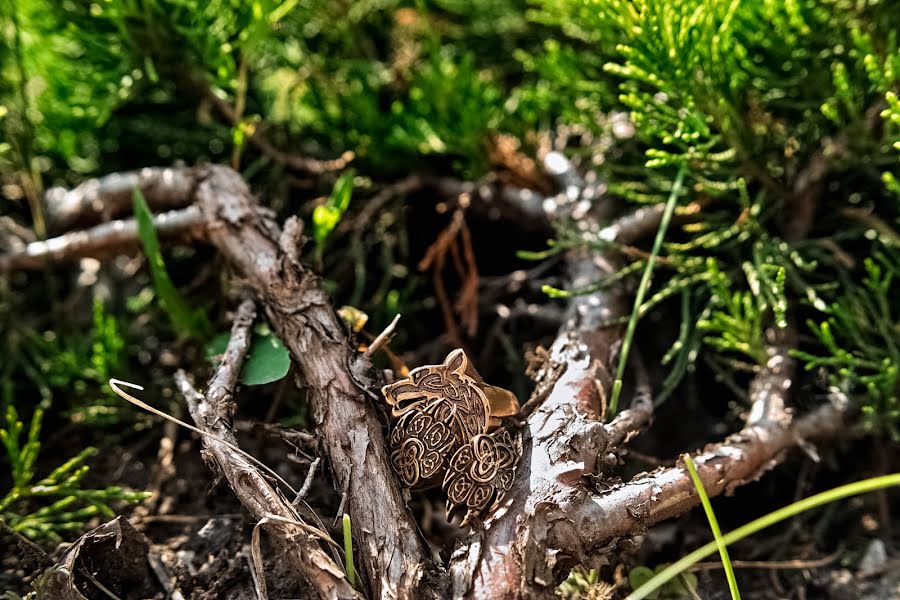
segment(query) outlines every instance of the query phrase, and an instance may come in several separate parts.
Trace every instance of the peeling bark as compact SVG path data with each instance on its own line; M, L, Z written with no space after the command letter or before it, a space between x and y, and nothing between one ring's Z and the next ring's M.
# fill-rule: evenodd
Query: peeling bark
M515 598L525 596L550 596L560 574L578 562L590 562L588 554L603 549L583 544L577 531L562 532L554 526L570 508L588 497L585 479L602 474L618 463L613 442L627 437L627 429L643 427L652 415L652 404L643 401L635 405L635 412L624 411L617 424L604 425L600 419L613 378L611 367L621 340L621 326L601 327L605 323L627 314L629 307L625 295L616 290L605 290L573 298L568 317L539 372L534 398L545 397L527 419L525 453L504 505L486 524L484 532L473 533L467 546L455 552L450 567L454 597L485 598ZM611 274L619 267L613 257L578 250L568 255L570 287L581 288ZM603 230L603 238L627 243L657 228L662 213L653 207L622 219ZM578 198L575 193L568 200L558 199L559 210L571 210Z
M641 385L631 405L606 426L600 420L612 382L612 366L621 344L621 328L602 325L627 314L629 302L619 289L608 289L573 298L569 315L538 374L538 382L532 401L545 398L527 420L525 455L503 508L453 556L450 567L453 595L458 598L497 598L552 597L555 586L573 565L601 566L617 546L618 539L642 532L654 523L680 514L700 503L687 471L678 467L640 476L623 485L609 475L618 462L617 452L625 441L650 421L653 403ZM705 450L694 459L709 495L714 496L754 479L780 461L785 451L808 436L836 436L842 424L840 411L828 405L792 425L784 404L793 366L785 346L779 346L751 389L755 401L748 424L742 431ZM600 232L600 238L627 244L658 229L661 206L652 206L621 218ZM571 288L580 288L615 272L614 256L605 254L571 253L568 257ZM568 203L560 205L564 212L578 201L573 193Z

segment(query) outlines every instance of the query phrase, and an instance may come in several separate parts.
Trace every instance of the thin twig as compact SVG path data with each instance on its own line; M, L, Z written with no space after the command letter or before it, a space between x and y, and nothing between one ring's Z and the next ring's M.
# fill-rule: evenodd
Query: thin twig
M636 352L632 355L633 370L635 375L635 389L631 405L626 409L617 414L613 420L605 426L609 435L610 446L617 448L621 446L649 423L653 415L653 405L652 392L647 371L640 353Z
M369 345L364 352L364 356L371 358L378 349L387 342L394 332L401 315L397 314L390 323Z
M342 222L343 227L352 228L356 236L370 226L378 213L393 199L407 195L423 186L423 179L415 174L404 179L386 186L372 197L366 200L364 206L353 219Z
M272 144L265 133L265 124L261 123L255 125L246 140L264 155L273 161L299 171L316 174L337 171L345 168L355 157L354 153L350 151L344 152L339 158L330 160L321 160L282 151ZM206 98L232 126L241 126L239 113L229 102L221 98L206 84L193 80L192 86L199 87Z
M317 470L321 462L321 457L316 457L314 461L311 463L304 482L292 503L293 507L298 507L300 503L304 500L312 485Z
M381 382L367 358L348 342L346 332L317 276L280 242L281 233L269 216L261 212L245 181L232 169L212 165L197 190L196 200L207 220L210 241L252 290L258 290L263 300L269 322L296 362L296 381L308 390L307 398L337 486L348 489L343 500L357 527L359 555L364 566L364 575L373 598L416 598L439 597L439 592L429 591L426 575L435 565L418 533L414 519L407 508L391 466L378 410L368 396Z
M761 561L731 560L733 568L750 569L783 570L799 570L820 568L831 564L840 558L843 553L842 550L818 559L804 560L799 559L782 561ZM701 562L688 567L687 571L705 571L718 570L722 568L722 564L719 560L710 562Z
M51 228L60 232L75 225L90 225L132 213L134 189L139 189L153 211L160 212L182 208L191 204L200 169L166 167L162 168L146 168L131 172L115 173L96 179L91 179L70 190L58 187L49 189L44 196Z

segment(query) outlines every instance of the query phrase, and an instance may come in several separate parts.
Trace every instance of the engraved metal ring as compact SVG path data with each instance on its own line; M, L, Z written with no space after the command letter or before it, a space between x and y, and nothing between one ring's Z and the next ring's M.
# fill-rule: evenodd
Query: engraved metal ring
M382 388L385 399L391 407L394 420L390 437L391 463L406 488L425 489L441 485L448 497L448 515L459 506L467 509L463 523L490 506L511 486L515 469L521 455L521 440L501 425L504 418L519 413L519 401L510 390L486 384L462 350L457 349L451 352L442 364L422 366L411 371L407 377Z

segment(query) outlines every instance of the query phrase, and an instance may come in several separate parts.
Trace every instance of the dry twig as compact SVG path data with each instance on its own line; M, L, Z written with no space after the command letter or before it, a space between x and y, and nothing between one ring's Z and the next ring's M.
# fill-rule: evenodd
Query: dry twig
M164 211L182 208L192 203L196 184L196 175L193 170L181 168L147 168L137 171L111 174L101 178L91 179L70 190L58 187L49 189L44 198L51 227L57 231L67 230L77 224L83 225L106 221L131 213L133 205L133 193L135 188L140 189L148 204L153 210Z
M296 361L298 383L307 388L317 430L324 444L338 486L347 488L347 511L352 517L372 597L422 598L425 592L417 589L432 564L388 462L383 431L377 412L367 394L379 386L367 359L355 350L317 277L296 259L299 229L289 221L281 234L276 225L258 210L248 188L240 175L225 167L210 167L207 176L198 187L196 200L206 220L209 239L261 297L269 321Z
M569 316L538 373L535 397L544 398L525 423L530 441L502 511L455 553L450 564L453 596L470 598L540 596L549 594L572 565L598 566L604 564L620 538L631 536L662 520L683 513L699 503L687 471L679 467L658 470L602 491L588 484L589 480L605 478L618 461L619 445L650 420L653 406L640 384L632 405L606 426L599 420L612 379L610 368L621 340L619 327L601 327L628 310L620 291L611 289L573 298ZM787 449L808 438L837 435L842 425L841 411L828 405L793 423L784 408L784 396L790 384L790 360L784 346L776 348L767 368L760 373L750 391L755 400L746 428L719 444L712 445L694 459L710 497L731 490L776 465ZM603 229L605 239L625 243L654 231L659 225L659 211L648 207ZM568 255L570 279L574 288L603 277L614 269L613 256L573 252Z

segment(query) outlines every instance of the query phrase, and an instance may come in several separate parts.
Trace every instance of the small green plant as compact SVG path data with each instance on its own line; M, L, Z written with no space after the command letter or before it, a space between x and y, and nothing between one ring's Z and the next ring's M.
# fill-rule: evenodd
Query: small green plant
M767 357L764 334L764 306L750 290L734 290L730 279L720 271L715 260L710 259L707 264L710 275L709 287L712 293L709 317L698 321L697 326L705 335L702 341L721 352L735 353L749 359L752 364L764 365Z
M18 321L10 312L0 314L4 321L4 341L7 354L0 373L4 403L10 404L17 398L39 396L39 406L46 409L55 398L65 398L65 404L60 404L55 408L67 414L72 421L97 425L117 423L121 415L118 405L111 403L115 396L102 386L113 373L121 372L125 361L125 341L120 323L116 317L109 313L100 299L95 298L92 308L91 328L80 326L74 329L38 331L26 321Z
M280 380L288 373L291 361L290 354L279 339L271 330L267 324L260 324L254 328L250 346L240 374L240 381L246 385L260 385ZM223 332L212 339L206 347L207 358L212 361L224 352L230 338L230 332Z
M43 398L48 401L54 389L72 389L79 393L85 393L90 386L103 384L122 364L125 341L121 334L119 323L113 315L108 314L100 298L94 300L92 311L92 330L85 336L68 335L63 336L54 332L47 332L42 335L33 331L24 331L27 341L23 349L25 354L32 359L35 370L25 369L42 389Z
M896 301L900 292L900 251L884 246L864 261L865 274L860 285L847 281L844 296L827 308L828 318L820 323L810 321L809 326L827 353L821 354L799 351L794 354L804 362L808 370L822 370L831 385L859 401L866 422L873 430L886 432L896 441L900 440L900 340L900 315Z
M681 572L679 576L670 580L646 597L652 600L672 600L686 598L691 590L696 590L698 582L696 575L689 572ZM639 589L655 576L667 568L668 564L662 564L653 569L643 565L632 568L629 572L629 584L633 590Z
M0 501L0 517L15 531L34 540L45 540L56 543L63 541L63 535L81 529L87 521L96 516L112 518L116 515L110 505L119 502L135 503L147 497L148 493L128 491L116 485L101 489L84 489L83 480L89 469L84 462L96 453L95 449L87 448L54 469L45 477L36 481L36 462L41 450L40 436L43 414L43 409L36 409L27 430L13 406L9 404L5 412L5 426L0 428L0 438L10 466L12 487Z

